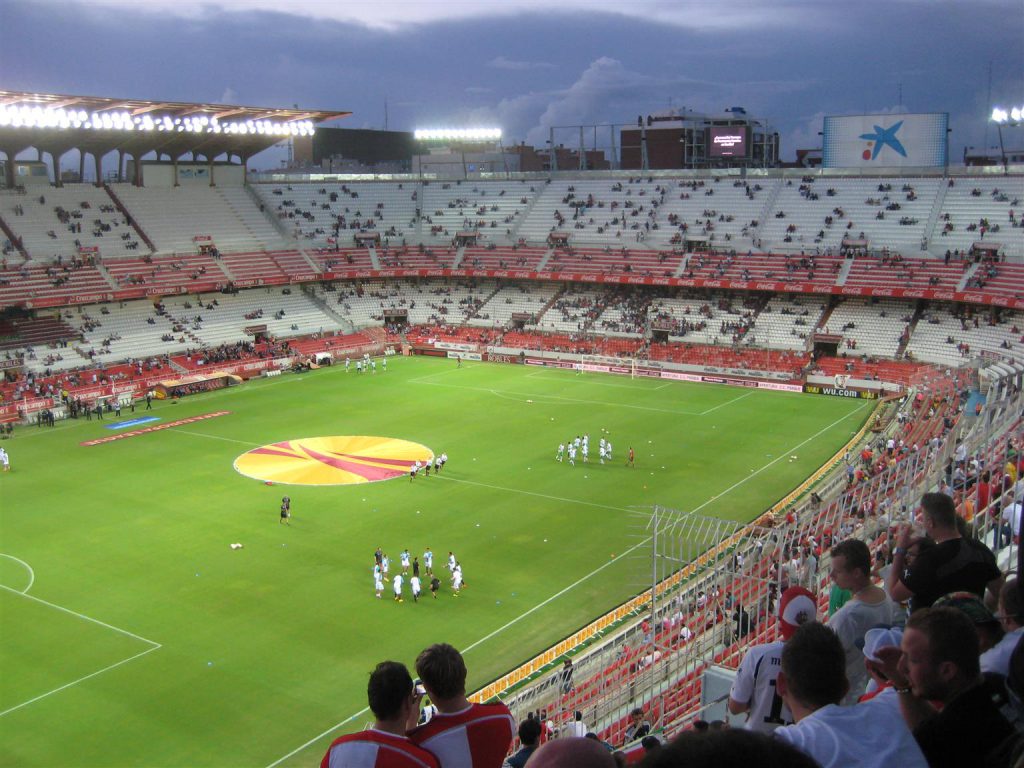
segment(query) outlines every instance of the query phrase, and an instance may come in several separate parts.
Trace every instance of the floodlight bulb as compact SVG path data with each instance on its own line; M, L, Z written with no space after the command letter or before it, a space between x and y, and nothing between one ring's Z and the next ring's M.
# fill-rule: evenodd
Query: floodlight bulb
M1022 113L1020 108L1014 107L1016 108L1011 109L1010 113L1010 117L1015 121L1021 120Z

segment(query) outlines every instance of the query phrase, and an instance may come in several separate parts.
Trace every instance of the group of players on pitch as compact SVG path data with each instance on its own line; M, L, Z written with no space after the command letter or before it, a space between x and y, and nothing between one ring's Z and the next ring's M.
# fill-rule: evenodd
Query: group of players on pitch
M409 550L405 548L400 555L401 571L391 578L395 602L403 602L403 591L407 577L414 602L418 602L422 587L420 562L418 556L411 556ZM379 546L374 553L375 561L373 569L375 594L378 599L382 597L385 582L389 580L390 559ZM450 550L445 568L449 570L453 597L457 597L465 584L461 565ZM423 572L429 580L429 588L433 598L437 600L437 594L441 585L440 579L433 571L433 553L428 546L423 555Z
M566 443L559 444L555 458L557 462L563 462L567 455L570 465L575 466L577 455L580 455L583 463L589 463L589 433L582 436L577 436ZM612 461L612 456L613 447L611 441L602 436L599 442L599 460L601 465ZM634 466L634 451L630 446L626 465ZM602 433L608 434L606 430L602 429Z
M414 480L421 470L425 476L429 478L432 466L436 474L439 474L448 460L447 454L443 452L432 458L427 458L422 464L418 459L409 469L410 482Z

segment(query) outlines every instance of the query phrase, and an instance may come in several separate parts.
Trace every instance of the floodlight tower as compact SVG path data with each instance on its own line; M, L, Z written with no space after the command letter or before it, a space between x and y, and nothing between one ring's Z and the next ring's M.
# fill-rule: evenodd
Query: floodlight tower
M1002 131L1003 124L1012 127L1018 127L1024 124L1024 107L1014 107L1008 110L998 107L994 108L990 118L992 122L996 122L999 138L1000 150L1000 154L1004 170L1004 173L1008 172L1007 162Z

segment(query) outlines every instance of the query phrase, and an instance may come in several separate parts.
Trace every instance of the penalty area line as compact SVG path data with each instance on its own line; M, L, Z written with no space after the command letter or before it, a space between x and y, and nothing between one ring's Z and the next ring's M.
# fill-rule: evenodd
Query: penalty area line
M0 712L1 717L102 674L162 648L161 644L89 616L1 584L0 588L14 594L103 627L147 644L149 648L56 688Z
M134 655L103 668L90 674L86 675L66 684L40 695L0 712L0 717L4 716L50 696L65 690L78 684L128 663L134 660L151 653L161 648L159 643Z

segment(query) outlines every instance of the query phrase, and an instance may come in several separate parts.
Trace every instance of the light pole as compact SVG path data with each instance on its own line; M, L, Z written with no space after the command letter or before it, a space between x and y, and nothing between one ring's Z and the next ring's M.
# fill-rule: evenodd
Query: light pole
M1002 129L1004 125L1011 127L1018 127L1024 124L1024 108L1018 107L1014 107L1009 110L997 107L994 108L990 118L992 122L996 123L999 137L1000 155L1004 170L1004 174L1008 172L1008 165L1005 150Z

